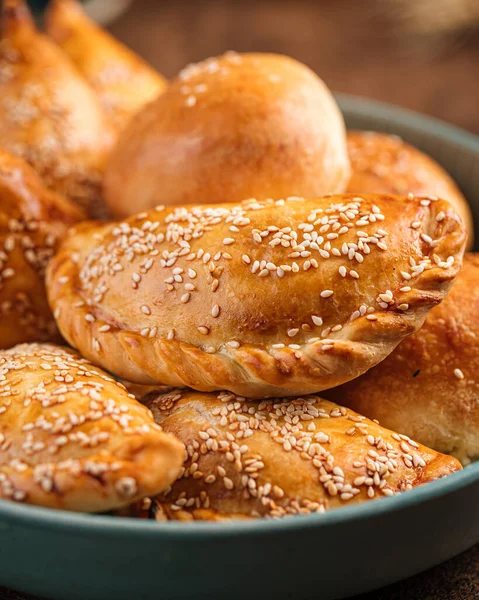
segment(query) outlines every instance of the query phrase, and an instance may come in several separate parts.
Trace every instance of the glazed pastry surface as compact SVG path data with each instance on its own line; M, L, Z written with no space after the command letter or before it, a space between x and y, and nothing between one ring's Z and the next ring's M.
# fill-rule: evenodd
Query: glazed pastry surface
M285 200L185 207L158 207L122 222L105 225L83 224L66 240L48 270L48 297L63 336L89 360L128 380L147 385L161 384L192 387L201 391L226 389L251 397L284 396L319 391L350 380L385 358L404 337L419 329L429 309L442 300L460 268L465 240L464 228L448 203L424 198L340 195L309 200L294 198Z
M86 217L77 206L46 187L30 165L21 159L0 149L0 348L7 348L21 342L58 340L60 337L47 301L45 285L45 273L46 267L69 228Z
M2 35L0 41L0 146L30 163L41 176L47 186L75 201L92 215L103 214L100 186L106 158L113 141L112 134L96 95L66 55L50 39L38 32L26 5L22 0L7 0L3 3L2 24Z
M177 478L184 456L184 447L174 437L163 433L153 420L150 412L112 378L69 349L48 344L23 344L0 353L0 498L53 508L85 512L103 512L129 504L145 496L160 492Z
M166 87L166 80L132 51L105 31L89 18L77 0L52 0L47 10L45 27L48 34L65 52L96 92L114 130L118 132L122 130L136 112L159 95Z
M250 401L227 392L211 393L175 390L159 396L153 394L144 399L164 431L175 434L186 446L186 459L179 479L156 500L157 518L189 520L220 520L224 518L278 517L324 511L402 492L449 474L462 468L457 460L424 447L407 437L390 431L350 410L316 396Z
M271 54L240 54L231 52L187 67L169 85L165 92L142 110L121 135L109 162L104 184L105 197L113 214L122 217L153 208L156 204L175 205L238 202L251 197L259 199L276 199L291 195L314 197L329 193L344 192L350 175L343 118L333 97L323 82L306 66L288 57Z
M352 172L347 191L353 193L375 193L431 195L445 199L451 203L463 220L468 234L468 248L472 247L474 239L474 227L471 210L466 199L450 175L435 161L429 156L395 136L382 133L362 131L349 131L346 136Z
M479 256L475 254L465 254L463 268L445 301L429 313L423 327L416 333L403 341L393 353L377 366L358 379L338 388L324 392L327 396L379 421L386 426L406 434L439 451L454 455L465 464L479 457Z

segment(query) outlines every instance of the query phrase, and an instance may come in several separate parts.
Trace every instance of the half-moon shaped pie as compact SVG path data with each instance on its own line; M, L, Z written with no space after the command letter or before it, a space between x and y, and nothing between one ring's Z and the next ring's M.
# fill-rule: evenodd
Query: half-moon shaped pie
M324 511L402 492L449 474L462 468L457 460L428 449L404 435L399 435L350 410L316 396L251 401L228 392L210 393L175 390L162 395L151 395L144 399L163 430L178 437L186 446L186 459L178 480L157 499L156 518L191 520L217 520L224 518L278 517Z
M142 109L121 135L108 163L104 180L105 199L113 215L121 218L152 208L158 204L175 205L238 202L250 197L278 199L290 194L311 197L345 191L350 174L343 117L330 91L316 74L296 60L276 54L229 52L188 66L169 84L165 92Z
M340 195L308 200L300 198L184 207L160 207L120 222L103 225L84 224L65 241L47 273L49 300L63 336L87 358L118 376L137 383L187 386L203 391L226 389L252 397L283 396L320 391L354 378L384 359L404 337L419 329L429 309L442 300L461 266L465 235L462 223L447 202L425 198Z
M12 153L27 160L42 177L47 186L74 200L94 216L103 211L100 195L100 185L106 158L113 141L113 137L99 102L93 90L60 48L37 30L24 0L6 0L3 4L2 23L2 35L0 39L0 146Z
M132 51L114 38L89 18L77 0L54 0L49 3L45 19L45 30L66 53L96 92L111 124L115 131L121 130L135 113L147 103L155 98L166 88L166 80Z
M148 410L134 399L123 386L71 350L48 344L25 344L0 352L0 498L53 508L87 512L102 512L127 505L143 497L162 491L178 477L184 457L184 446L172 436L163 433Z
M70 227L85 217L79 207L47 188L30 165L21 159L0 149L0 348L7 348L21 342L58 340L60 337L47 301L45 286L45 272L46 266Z

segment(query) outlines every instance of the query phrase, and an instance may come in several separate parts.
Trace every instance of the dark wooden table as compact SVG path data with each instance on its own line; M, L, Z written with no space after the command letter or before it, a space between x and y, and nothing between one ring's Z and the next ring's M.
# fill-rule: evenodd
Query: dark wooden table
M110 26L111 31L141 54L168 77L174 76L185 64L233 49L240 51L267 51L288 54L309 65L336 91L358 94L390 102L444 119L479 134L479 36L471 34L453 41L445 39L438 43L409 37L394 18L383 7L388 3L377 0L174 0L135 0L132 9ZM479 600L479 545L460 556L427 572L381 590L360 596L356 600ZM0 588L0 600L27 600L27 596Z

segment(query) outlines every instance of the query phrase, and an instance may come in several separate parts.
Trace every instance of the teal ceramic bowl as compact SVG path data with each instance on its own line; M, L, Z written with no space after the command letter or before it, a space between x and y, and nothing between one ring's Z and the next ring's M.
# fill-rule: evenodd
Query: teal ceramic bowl
M333 600L356 594L400 580L452 557L479 542L479 462L455 474L398 496L340 509L321 515L298 516L276 521L217 523L159 523L115 517L82 515L0 502L0 585L54 599L75 600L158 600L224 598L233 599L256 598ZM339 100L349 128L374 129L396 133L432 155L452 173L469 199L479 224L479 139L467 133L413 113L364 100L341 96Z

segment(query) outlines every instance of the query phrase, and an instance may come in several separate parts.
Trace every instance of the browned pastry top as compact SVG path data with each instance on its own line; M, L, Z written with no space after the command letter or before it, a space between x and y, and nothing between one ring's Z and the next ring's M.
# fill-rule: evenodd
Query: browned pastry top
M93 214L101 212L100 184L106 156L113 142L113 138L102 109L93 91L61 49L45 36L38 32L24 0L5 0L2 15L2 36L0 40L0 146L14 154L23 157L37 170L49 187L73 199Z
M76 0L52 0L49 4L45 18L45 30L66 53L96 92L114 130L119 131L123 129L133 115L148 102L152 100L166 88L166 82L164 78L127 47L117 40L91 20L84 11L80 2Z
M66 240L48 272L49 298L63 336L89 359L123 378L145 384L185 385L205 391L226 389L256 397L315 392L351 379L383 359L403 337L418 329L430 308L442 300L460 267L465 237L464 229L448 203L431 199L367 195L341 195L308 200L298 198L176 208L160 207L115 224L81 226Z
M415 334L403 341L393 353L377 366L358 379L336 389L325 392L328 396L372 418L377 418L384 425L406 434L439 451L453 454L466 464L479 456L479 254L465 254L463 268L445 301L429 313L423 327Z
M130 395L123 386L69 349L47 344L23 344L0 353L0 498L54 508L90 512L105 511L126 505L145 496L160 492L177 477L184 457L183 445L172 437L163 433L153 420L150 412Z
M153 208L156 204L175 205L238 202L250 197L279 199L287 195L316 196L344 191L350 174L343 118L328 88L310 69L289 57L271 54L240 54L231 52L187 67L170 84L165 92L141 111L122 134L112 154L105 177L105 197L113 214L122 217Z
M449 474L461 468L458 461L420 445L406 436L392 432L346 408L314 396L253 401L225 392L215 394L176 390L159 396L151 395L144 400L164 430L177 436L186 446L187 454L183 469L177 481L158 499L159 518L180 519L220 519L226 517L278 517L316 512L395 494Z
M450 175L436 162L432 158L405 142L397 136L374 132L356 131L349 131L347 135L348 151L351 163L352 173L347 190L352 193L362 193L366 192L400 194L433 195L448 200L464 221L468 235L468 248L472 247L474 239L474 226L471 211L467 201Z
M47 302L44 278L46 266L56 250L59 242L66 234L68 228L84 218L83 211L60 195L47 189L33 169L24 161L0 149L0 348L7 348L21 342L32 341L46 341L60 338Z

